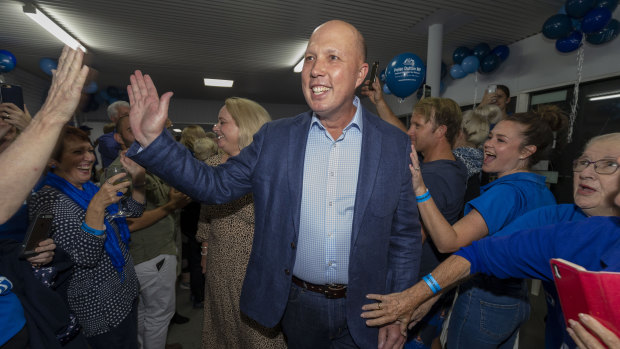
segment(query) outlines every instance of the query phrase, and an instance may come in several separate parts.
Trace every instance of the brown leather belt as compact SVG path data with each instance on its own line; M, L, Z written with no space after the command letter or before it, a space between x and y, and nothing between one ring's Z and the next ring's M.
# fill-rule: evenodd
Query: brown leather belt
M331 299L337 299L346 297L347 285L339 284L323 285L313 284L305 281L293 276L292 279L293 283L303 288L313 292L324 294L326 298Z

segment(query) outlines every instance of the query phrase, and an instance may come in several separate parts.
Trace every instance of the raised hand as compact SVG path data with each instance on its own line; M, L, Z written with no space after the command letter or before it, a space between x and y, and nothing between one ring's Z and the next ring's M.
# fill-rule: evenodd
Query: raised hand
M416 196L423 195L427 189L425 185L421 174L420 165L419 159L416 151L415 146L413 143L411 144L412 150L410 154L411 164L409 165L410 171L412 175L412 183L414 191Z
M368 97L371 102L376 105L382 101L383 101L383 96L381 84L380 85L379 79L375 79L375 80L372 86L373 86L373 90L369 89L370 80L366 80L363 84L361 90L361 94Z
M136 140L142 147L146 147L159 136L165 127L166 121L168 118L168 110L170 99L174 93L166 92L160 98L153 82L149 75L142 75L141 71L137 70L130 77L130 84L127 89L131 107L130 116L130 124Z
M37 115L42 114L51 121L63 124L70 120L80 100L84 83L88 74L89 67L82 65L83 53L81 50L73 50L67 46L65 46L59 59L57 70L53 70L53 76L52 83L45 101Z

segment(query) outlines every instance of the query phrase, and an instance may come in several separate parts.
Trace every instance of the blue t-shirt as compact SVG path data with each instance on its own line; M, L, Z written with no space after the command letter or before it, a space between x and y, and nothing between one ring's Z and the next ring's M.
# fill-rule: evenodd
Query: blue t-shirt
M583 220L587 218L586 214L577 206L573 204L561 204L559 205L546 206L529 212L518 218L500 231L494 235L499 236L509 235L518 231L525 230L566 222L575 222ZM545 290L548 313L546 321L545 338L545 348L560 348L565 339L563 330L564 324L563 314L560 305L558 295L553 282L547 281L543 281L542 283Z
M499 231L514 220L527 212L540 207L556 204L555 198L545 185L545 177L540 175L528 172L520 172L503 176L492 182L481 187L481 193L479 197L472 200L465 205L464 212L466 216L472 209L476 209L482 216L487 226L490 236Z
M4 345L7 342L23 328L26 322L23 308L17 296L11 291L12 285L5 277L0 276L0 328L2 329L0 332L0 346Z
M620 217L602 217L598 216L588 218L575 222L567 222L524 231L512 235L487 238L474 242L469 246L461 249L455 253L471 262L470 273L481 273L501 278L532 278L553 282L552 272L549 263L550 258L561 258L582 266L588 270L620 272ZM567 333L563 321L558 329L557 324L549 322L547 326L555 327L549 330L556 334L562 333L557 336L570 346L574 348L574 344ZM557 345L552 348L561 347Z

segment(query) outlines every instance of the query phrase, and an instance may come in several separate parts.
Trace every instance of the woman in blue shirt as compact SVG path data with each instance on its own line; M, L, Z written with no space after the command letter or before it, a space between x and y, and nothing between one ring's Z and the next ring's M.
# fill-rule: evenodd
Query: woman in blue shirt
M536 228L559 223L580 221L593 216L620 216L620 207L614 205L614 198L620 190L620 172L616 160L620 155L620 133L614 133L594 137L586 144L585 149L581 156L573 162L573 196L575 204L565 204L549 206L531 211L518 218L494 236L508 235L518 231ZM574 348L572 341L564 330L564 320L555 286L552 281L543 281L548 309L545 334L545 348L560 348L564 343Z
M426 234L430 236L440 252L452 252L488 235L493 235L522 214L540 207L555 204L555 199L545 184L545 178L529 171L530 167L541 159L553 142L553 133L564 126L564 117L558 107L547 107L536 112L521 113L509 116L494 127L484 145L484 160L482 168L484 172L497 174L498 179L482 187L480 196L466 204L463 218L453 225L449 224L439 212L433 200L427 199L427 189L420 174L416 152L412 151L412 166L413 186L418 199L418 206ZM450 319L447 344L449 348L512 348L519 326L529 317L529 306L525 284L520 280L500 280L489 277L480 277L461 287Z

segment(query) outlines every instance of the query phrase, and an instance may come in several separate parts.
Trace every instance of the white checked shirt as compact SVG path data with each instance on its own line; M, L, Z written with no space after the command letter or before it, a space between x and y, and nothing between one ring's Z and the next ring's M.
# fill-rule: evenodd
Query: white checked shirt
M358 178L362 138L362 118L359 98L355 97L353 103L357 109L353 119L344 129L342 134L337 140L333 139L317 117L313 114L308 136L304 164L303 186L300 219L300 228L293 274L300 279L317 284L348 284L348 268L352 225Z

